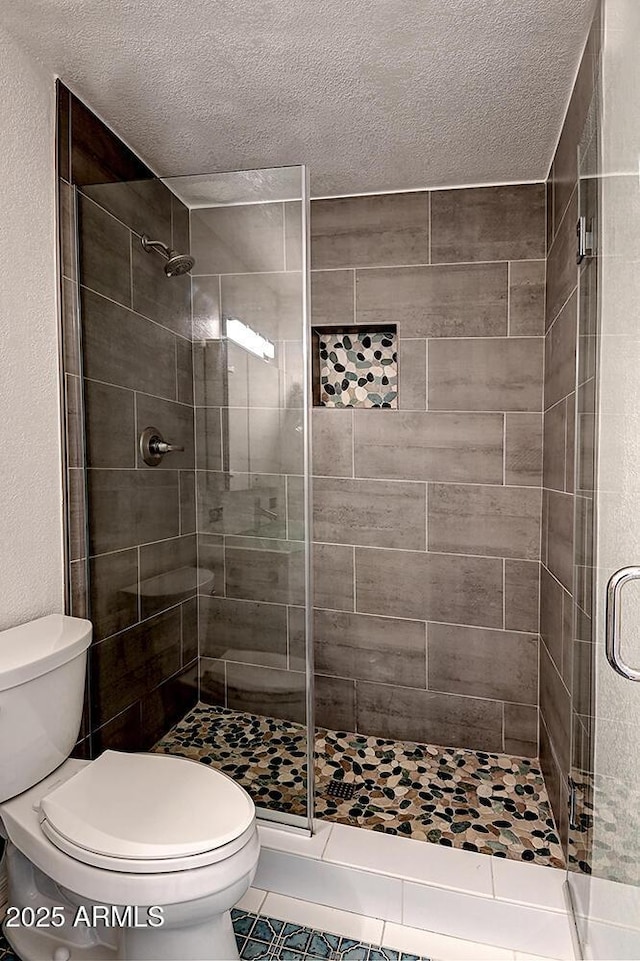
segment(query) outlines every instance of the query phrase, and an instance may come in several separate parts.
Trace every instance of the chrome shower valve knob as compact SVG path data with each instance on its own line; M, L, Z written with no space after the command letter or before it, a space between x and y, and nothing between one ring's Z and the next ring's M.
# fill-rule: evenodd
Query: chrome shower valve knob
M155 466L159 465L165 455L171 452L184 452L184 446L173 445L166 442L157 428L153 427L146 427L140 435L139 445L140 453L143 460L148 466Z

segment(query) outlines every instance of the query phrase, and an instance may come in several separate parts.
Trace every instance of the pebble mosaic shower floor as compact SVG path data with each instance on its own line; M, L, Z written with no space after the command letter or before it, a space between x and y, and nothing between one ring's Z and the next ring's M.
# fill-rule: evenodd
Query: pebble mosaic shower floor
M324 729L316 729L316 817L491 855L563 868L564 861L543 778L535 762L525 758L398 741ZM259 806L305 815L306 793L306 729L295 723L199 704L156 744L154 751L185 756L215 766L241 783Z

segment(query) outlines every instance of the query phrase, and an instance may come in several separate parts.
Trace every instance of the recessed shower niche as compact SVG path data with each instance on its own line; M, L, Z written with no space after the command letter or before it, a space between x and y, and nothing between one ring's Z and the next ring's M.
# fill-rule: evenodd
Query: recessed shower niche
M314 327L312 333L313 380L313 398L314 406L343 408L348 407L371 408L398 408L397 327L392 324L386 325Z

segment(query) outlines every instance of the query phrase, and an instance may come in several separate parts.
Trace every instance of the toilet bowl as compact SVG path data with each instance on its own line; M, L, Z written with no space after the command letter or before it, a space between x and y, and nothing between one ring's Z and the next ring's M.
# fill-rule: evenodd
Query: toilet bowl
M36 683L42 696L43 679L52 678L58 695L64 688L64 674L70 682L81 679L79 702L81 711L84 670L78 673L76 661L84 659L92 631L88 622L59 617L56 622L47 617L22 630L20 650L11 631L0 632L0 710L17 722L16 711L33 737L29 760L21 760L12 743L13 762L29 770L13 772L6 784L0 773L0 817L9 842L7 852L10 912L5 923L5 935L24 961L90 961L172 961L212 961L239 958L229 912L250 886L257 864L259 849L254 805L247 793L227 776L207 766L178 756L107 751L94 761L67 759L78 731L70 738L69 710L77 712L77 684L55 708L50 699L32 701L30 690ZM39 908L42 927L33 925L30 910ZM51 755L58 761L62 753L67 758L52 769ZM24 789L12 795L17 783ZM47 739L56 743L48 752ZM57 638L51 650L51 633ZM29 741L21 746L29 753Z

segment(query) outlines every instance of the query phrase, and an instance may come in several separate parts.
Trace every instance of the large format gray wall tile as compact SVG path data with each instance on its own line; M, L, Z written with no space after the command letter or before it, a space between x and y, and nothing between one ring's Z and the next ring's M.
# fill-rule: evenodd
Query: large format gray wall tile
M545 184L537 184L436 191L432 193L431 221L432 225L431 256L433 263L542 259L545 255Z
M540 566L537 561L509 560L505 561L505 628L509 630L533 632L537 634L539 627L539 592Z
M197 589L197 565L196 538L194 534L140 546L140 593L141 615L143 619L170 607L194 595Z
M545 340L545 384L544 397L545 409L551 406L561 399L574 391L576 374L577 310L577 295L575 292L565 305L553 324Z
M429 484L428 534L429 550L435 551L537 560L540 552L541 496L540 489L494 486L440 484Z
M196 465L199 470L221 471L223 465L222 456L222 432L221 411L217 408L196 408L195 414L196 432L196 448L197 454Z
M501 414L421 412L386 412L357 410L355 414L355 473L357 477L376 477L403 480L502 483L503 473L503 418Z
M306 714L305 674L262 666L227 662L226 668L227 706L233 710L275 717L305 724Z
M138 619L138 569L137 550L119 551L92 558L89 563L91 616L94 630L93 639L97 641L133 625Z
M314 480L313 497L314 537L316 541L379 547L394 547L421 550L425 550L426 488L424 484L391 481L338 479L319 477Z
M429 343L428 405L431 410L537 411L542 409L543 338L477 338L473 339L442 339Z
M167 731L167 727L171 727L185 716L198 703L198 675L197 660L167 680L141 699L142 749L150 749Z
M449 746L458 746L473 742L478 750L502 751L502 704L496 701L448 695L386 685L360 682L357 691L357 726L359 731L386 738L396 738Z
M509 754L534 758L538 756L538 726L539 722L537 705L525 705L505 703L504 708L504 751Z
M427 339L400 339L398 346L398 405L401 410L426 410L427 354Z
M548 491L548 555L547 564L549 569L568 590L572 590L573 570L573 499L570 494Z
M567 435L567 414L566 403L564 398L544 413L544 464L543 479L545 488L563 491L565 487L566 447Z
M285 478L280 475L227 473L208 471L197 471L198 508L198 530L203 533L216 534L254 535L266 538L284 538L286 534Z
M191 338L190 294L190 279L188 275L168 277L164 272L165 259L153 252L146 252L138 239L134 234L132 246L132 274L133 309L186 338Z
M507 264L482 264L481 265L392 268L359 270L356 275L356 319L358 323L397 323L400 337L501 336L507 334Z
M79 214L80 226L79 233L80 281L82 285L126 306L131 306L131 283L130 230L107 212L83 196L79 195Z
M364 613L376 613L392 616L501 628L503 620L502 575L502 559L443 554L356 548L356 609Z
M275 603L300 605L304 603L304 562L303 545L298 543L247 538L238 538L225 543L226 596Z
M284 270L284 257L282 236L283 224L283 213L282 204L259 204L195 209L191 211L191 254L197 259L193 275L206 274L239 273L251 271Z
M548 255L547 274L546 329L549 327L576 286L577 282L576 249L576 224L578 216L577 197L577 191L575 191L558 230Z
M84 384L85 418L85 435L88 467L122 468L135 468L137 443L136 428L134 413L134 392L85 379Z
M93 723L99 725L105 722L152 690L180 668L181 634L181 611L177 608L91 646L91 674L93 690Z
M88 378L161 396L172 399L176 397L175 335L152 322L86 289L82 289L84 373Z
M507 632L438 624L428 624L428 686L430 690L448 693L463 694L522 703L537 704L538 686L538 637Z
M195 342L200 341L217 340L222 336L220 310L220 276L194 276L192 271L191 279L192 301L192 316L193 324L192 335Z
M302 291L302 275L296 272L229 275L221 277L221 311L223 317L237 318L271 340L301 339Z
M154 427L158 429L166 442L173 445L184 447L184 451L176 451L167 453L159 464L153 467L146 467L138 448L137 453L137 467L153 470L188 470L194 468L194 427L193 408L187 405L164 400L144 394L136 394L137 425L136 432L138 438L147 427Z
M335 675L347 678L387 682L405 686L426 688L426 626L424 622L321 610L316 610L314 621L315 668L321 674Z
M176 536L179 532L179 492L177 471L163 471L111 470L93 469L88 472L89 510L89 529L91 552L97 554Z
M316 674L314 680L315 721L317 726L348 732L357 731L356 708L356 689L355 680L325 676Z
M146 233L153 239L158 239L170 245L171 219L171 191L159 180L154 178L127 182L102 183L85 186L82 192L138 234Z
M312 417L313 459L313 473L317 475L348 477L353 476L353 412L345 409L318 408L313 408Z
M314 586L314 605L319 608L324 608L348 611L354 611L354 548L336 545L315 544L313 550Z
M391 194L316 201L311 204L311 261L314 269L362 266L424 264L429 263L429 192L406 194Z
M543 259L536 261L515 261L509 265L509 335L514 336L537 336L545 334L545 299L546 263Z
M313 324L332 324L352 323L355 318L355 273L352 269L342 270L319 271L314 269L311 273L311 315Z
M200 624L200 651L201 655L240 662L287 668L287 609L283 605L259 603L249 601L207 596L199 596Z
M543 433L542 415L537 413L516 412L518 413L507 413L505 417L505 483L509 485L540 487L542 476Z
M558 755L558 759L562 771L568 771L570 763L571 700L570 695L550 658L544 645L542 645L540 656L541 661L540 678L540 707L541 713L547 725L554 733L554 745Z

